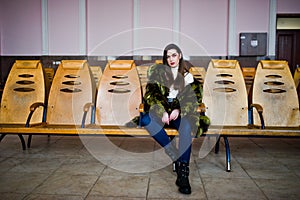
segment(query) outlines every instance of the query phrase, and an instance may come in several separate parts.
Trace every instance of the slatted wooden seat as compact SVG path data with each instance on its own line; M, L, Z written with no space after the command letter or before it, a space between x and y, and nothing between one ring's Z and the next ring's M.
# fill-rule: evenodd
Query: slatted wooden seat
M26 120L28 115L31 104L38 102L45 102L45 82L43 70L42 65L39 60L17 60L13 65L7 79L4 89L2 97L0 112L0 124L21 124L25 125ZM32 117L32 123L34 124L42 122L43 118L43 108L38 108L34 115Z
M203 93L203 101L206 107L206 114L211 120L211 126L215 126L220 129L222 129L225 127L247 127L248 123L248 106L247 93L243 75L238 61L234 60L211 60L208 67L205 77ZM229 145L228 140L226 135L223 136L226 148L226 170L229 171L231 170L230 158ZM219 150L219 136L217 132L216 136L217 136L215 152L217 153Z
M261 105L263 109L263 113L264 121L266 127L300 127L299 106L297 94L295 84L288 65L287 61L260 61L257 67L254 81L253 90L253 103ZM254 112L254 124L260 125L260 121L257 112Z
M58 67L54 77L49 95L47 110L47 118L46 120L48 125L80 125L82 122L83 109L86 103L94 103L95 95L95 84L93 76L91 72L88 64L86 60L62 60L61 64ZM91 121L91 115L87 115L87 120Z
M203 67L198 67L195 66L191 67L189 71L194 77L196 79L201 83L203 84L204 82L206 71L207 70Z
M146 86L148 81L148 72L149 66L137 66L137 69L139 77L141 83L142 91L143 97L144 95L146 90Z
M102 70L100 66L90 66L90 68L94 78L96 87L97 89L99 86L100 81L102 74Z
M245 84L242 72L238 61L234 60L212 60L209 64L205 77L203 96L203 101L206 106L206 114L211 120L212 125L225 126L247 126L248 122L248 116L247 118L248 108L247 93Z
M300 82L300 67L296 69L294 75L294 80L296 88L299 86Z
M245 68L246 67L242 68L242 72L244 77L245 82L248 94L249 94L252 88L253 83L255 75L255 68L253 67L247 67Z
M9 74L4 88L1 102L0 113L0 125L4 127L6 123L10 126L24 127L30 110L31 105L36 102L44 102L46 94L45 86L45 82L43 70L41 62L38 60L16 60L11 69ZM32 118L32 123L35 124L42 123L44 111L43 107L39 107L36 111ZM21 134L19 134L22 144L24 149L25 142ZM0 142L6 134L2 133L0 138Z
M44 72L46 77L48 80L50 85L51 85L54 77L55 72L53 68L44 68Z
M294 79L295 85L297 89L298 98L299 104L299 108L300 106L300 69L299 67L295 70Z
M124 125L128 122L134 117L139 115L139 106L142 101L142 95L141 86L138 73L136 67L134 60L114 60L108 62L105 68L99 85L97 98L96 103L96 124L101 125Z

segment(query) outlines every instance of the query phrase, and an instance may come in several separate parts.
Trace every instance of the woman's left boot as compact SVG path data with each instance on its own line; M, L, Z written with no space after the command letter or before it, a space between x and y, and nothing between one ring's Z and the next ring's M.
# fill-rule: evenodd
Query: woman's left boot
M179 191L184 194L191 194L191 187L189 181L189 165L188 163L178 162L178 166L177 175L176 185L179 187Z

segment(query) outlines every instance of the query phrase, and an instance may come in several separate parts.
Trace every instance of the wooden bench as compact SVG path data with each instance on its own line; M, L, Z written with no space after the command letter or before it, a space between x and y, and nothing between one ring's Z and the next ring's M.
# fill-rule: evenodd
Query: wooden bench
M298 96L299 106L300 108L300 67L298 67L295 71L294 75L294 79L295 85L297 89Z
M37 102L44 102L46 99L46 85L45 81L44 74L41 62L37 60L16 60L12 67L7 79L3 92L1 103L0 112L0 122L1 126L24 126L26 122L28 115L28 108L33 104ZM43 120L44 111L43 107L39 107L36 111L32 117L32 123L35 124L41 123ZM24 147L25 142L22 136L19 134L23 147ZM1 132L0 142L5 136L5 132Z
M148 132L142 127L127 127L123 125L134 116L139 114L140 109L139 107L142 94L140 82L135 81L138 74L134 61L110 61L103 73L99 85L97 98L94 100L88 100L78 113L79 116L75 123L65 123L61 124L55 123L51 124L46 121L44 123L36 124L28 123L26 128L24 124L0 124L0 130L1 134L34 135L108 135L131 136L149 136ZM203 100L206 105L206 114L211 118L212 124L209 129L204 135L212 138L216 138L216 152L218 152L220 137L224 137L226 153L226 171L231 171L230 158L230 151L228 137L300 137L300 125L292 127L282 126L267 126L263 129L258 124L254 124L253 118L250 119L251 114L248 114L253 110L253 106L262 114L263 108L255 105L249 106L248 104L246 88L241 70L238 62L233 60L212 60L209 65L205 74L204 87L204 95ZM119 113L115 111L104 110L104 106L108 106L108 109L124 109L117 104L123 101L132 102L132 113L124 106L127 111L124 116L115 116ZM168 136L177 136L177 131L173 129L167 129ZM117 117L116 121L105 116L107 112L115 112L112 116ZM82 67L88 64L84 61L78 61ZM36 106L31 106L31 112L35 112ZM102 104L104 100L112 105L106 105ZM119 95L128 95L121 99ZM27 147L22 143L24 149ZM62 61L62 66L66 63ZM131 76L130 80L126 79Z
M139 107L142 101L142 96L141 85L137 69L134 60L114 60L108 62L103 72L100 82L97 95L96 102L96 124L101 125L110 125L123 126L133 118L139 115Z

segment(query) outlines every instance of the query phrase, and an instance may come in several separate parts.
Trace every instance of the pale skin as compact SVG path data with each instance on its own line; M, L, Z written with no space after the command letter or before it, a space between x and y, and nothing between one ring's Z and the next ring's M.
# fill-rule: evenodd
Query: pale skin
M176 49L171 49L167 51L167 62L169 67L174 68L179 66L179 62L180 60L182 55L179 53L178 53ZM167 112L164 112L162 118L162 122L168 125L169 125L170 121L175 120L177 119L180 113L181 112L177 109L175 109L171 112L170 116Z

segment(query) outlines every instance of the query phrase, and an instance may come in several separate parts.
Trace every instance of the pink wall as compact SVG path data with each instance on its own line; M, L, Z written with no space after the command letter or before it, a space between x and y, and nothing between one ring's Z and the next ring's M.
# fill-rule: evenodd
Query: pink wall
M239 47L239 33L244 32L268 32L269 30L269 0L239 0L235 2L237 2L236 9L236 27L237 45L236 49L237 49L236 55L239 55L239 51L238 53Z
M210 55L223 56L227 55L229 0L181 0L177 11L174 0L142 0L138 1L130 0L85 0L86 6L86 42L88 55L113 56L138 54L143 55L161 55L162 48L169 42L178 42L186 56ZM42 0L1 0L0 13L0 55L41 55L43 42L42 33ZM80 26L80 10L84 9L81 0L48 0L48 33L48 48L49 55L80 55L82 42L82 30ZM238 56L239 32L269 32L269 6L270 0L236 0L236 52ZM300 5L299 0L277 0L277 13L300 13ZM138 12L134 14L135 8Z
M133 18L133 0L108 0L87 0L87 21L88 55L122 55L126 54L132 50L133 46L132 36Z
M146 0L141 0L139 7L138 28L135 32L136 39L135 50L137 54L142 55L152 54L161 55L163 49L165 45L173 41L173 0L150 0L152 1Z
M181 1L181 13L180 30L182 34L181 40L181 44L187 55L205 55L207 54L212 56L217 55L219 56L226 55L227 49L227 41L228 11L228 1L196 0L190 0L188 1Z
M300 11L300 1L298 0L277 0L277 13L298 13L299 15Z
M79 54L79 4L79 0L48 0L48 19L49 53L51 55L75 55Z
M1 28L1 55L41 55L42 42L41 19L41 4L40 0L1 0L0 12Z

